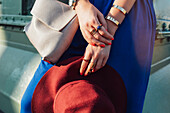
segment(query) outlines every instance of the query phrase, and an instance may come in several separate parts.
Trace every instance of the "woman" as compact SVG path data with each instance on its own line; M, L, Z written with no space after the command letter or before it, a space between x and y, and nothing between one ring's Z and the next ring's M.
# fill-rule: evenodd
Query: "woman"
M149 78L153 49L154 44L156 21L153 6L152 0L89 0L78 0L75 8L78 16L80 27L75 36L71 45L67 51L63 54L59 61L61 61L71 57L84 55L84 59L81 66L80 70L80 74L86 76L90 73L98 70L103 67L106 63L115 69L121 76L125 84L127 92L128 103L127 104L127 113L141 113L142 111L144 100ZM38 82L47 70L48 71L53 65L41 60L41 63L27 89L22 99L21 106L21 112L24 113L31 112L31 100L33 92ZM123 14L118 8L112 7L113 3L125 9L128 13L127 15ZM113 21L103 18L108 16L112 17L122 24L118 26ZM93 30L98 29L97 32Z

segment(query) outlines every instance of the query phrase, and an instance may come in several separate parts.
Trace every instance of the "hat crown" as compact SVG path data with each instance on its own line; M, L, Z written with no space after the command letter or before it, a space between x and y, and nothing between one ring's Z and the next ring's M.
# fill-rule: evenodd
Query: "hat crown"
M71 113L75 112L84 113L91 113L92 110L93 112L94 113L105 113L103 112L111 113L115 113L115 109L112 103L105 92L99 87L95 84L91 84L86 80L79 80L71 82L70 82L62 86L59 90L54 100L54 104L53 109L54 113Z

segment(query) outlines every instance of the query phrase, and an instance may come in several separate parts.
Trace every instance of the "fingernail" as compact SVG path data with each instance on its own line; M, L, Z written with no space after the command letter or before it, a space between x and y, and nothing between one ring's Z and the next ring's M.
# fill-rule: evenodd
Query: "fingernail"
M94 69L91 71L94 72Z
M108 31L108 29L105 30Z
M95 46L97 45L93 43L90 45Z
M80 75L83 75L83 73L80 73Z
M112 45L112 43L107 44L110 45Z
M114 40L114 38L110 39L113 40Z
M106 46L102 44L103 45L99 45L104 48Z

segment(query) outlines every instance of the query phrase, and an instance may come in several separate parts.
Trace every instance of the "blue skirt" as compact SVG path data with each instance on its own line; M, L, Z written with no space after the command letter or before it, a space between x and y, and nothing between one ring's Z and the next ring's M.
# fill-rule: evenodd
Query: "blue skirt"
M142 113L142 110L149 78L153 51L155 35L156 25L156 20L152 0L137 0L129 13L125 18L123 22L120 26L116 32L115 36L115 40L113 41L109 58L107 64L113 67L121 76L125 84L127 92L127 113ZM42 60L35 74L27 88L25 92L21 101L21 113L31 113L31 101L34 90L36 86L41 78L53 65L46 62ZM72 57L77 56L83 56L87 43L84 39L79 28L69 48L62 56L59 61ZM103 14L105 16L107 15L114 1L115 0L90 0L92 4L94 4Z

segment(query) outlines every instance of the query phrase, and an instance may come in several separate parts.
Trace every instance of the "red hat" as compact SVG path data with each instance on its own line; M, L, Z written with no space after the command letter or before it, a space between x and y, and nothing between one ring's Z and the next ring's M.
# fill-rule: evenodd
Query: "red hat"
M87 80L79 80L71 82L70 82L61 87L57 93L54 100L53 109L54 113L92 113L93 110L93 113L116 113L115 110L115 109L112 103L105 92L99 87L97 85L89 83Z
M127 95L124 83L119 74L111 67L107 65L101 69L97 71L86 77L80 75L79 70L81 65L82 57L74 57L59 63L57 66L53 66L42 78L39 82L34 91L31 104L33 113L125 113L126 111L127 99Z

